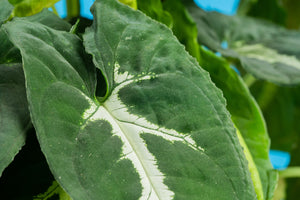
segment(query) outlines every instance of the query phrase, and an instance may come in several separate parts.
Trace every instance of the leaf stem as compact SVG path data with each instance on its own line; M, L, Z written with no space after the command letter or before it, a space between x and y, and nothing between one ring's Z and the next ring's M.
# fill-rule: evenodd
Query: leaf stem
M80 15L80 5L79 0L67 0L67 18L71 19L72 18L79 17Z
M255 77L248 73L249 74L246 74L243 78L244 81L248 87L249 88L255 83L257 79Z
M300 178L300 167L288 167L288 168L282 171L279 171L279 174L281 178Z

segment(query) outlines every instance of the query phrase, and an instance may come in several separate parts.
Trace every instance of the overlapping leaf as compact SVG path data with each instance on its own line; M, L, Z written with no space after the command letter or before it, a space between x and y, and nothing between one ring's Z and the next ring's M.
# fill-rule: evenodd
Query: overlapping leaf
M232 120L240 131L251 154L255 165L259 172L258 179L254 184L257 185L261 184L263 188L260 188L262 191L264 199L272 199L273 192L276 184L277 178L269 159L269 146L270 144L263 116L256 102L250 93L247 87L243 81L224 59L220 58L208 51L201 49L201 60L200 65L209 72L212 79L216 86L222 89L224 96L227 101L227 108L230 112L232 116Z
M296 84L300 83L300 50L297 45L300 40L300 33L295 31L289 31L285 29L268 22L257 20L251 18L234 16L226 16L215 12L207 13L199 8L190 0L185 0L185 4L191 14L196 22L198 27L198 40L204 45L215 51L219 51L226 57L238 59L244 68L255 76L261 79L268 80L275 83L282 84ZM224 41L228 42L229 49L223 49L220 44Z
M8 0L14 7L12 12L12 16L16 16L21 17L33 15L38 13L42 11L43 8L48 8L54 5L58 0Z
M0 27L4 21L8 19L13 9L13 7L9 2L8 0L1 0L0 3L1 4L0 9Z
M188 54L166 27L151 20L142 14L111 0L100 0L94 4L95 23L84 37L87 50L92 54L95 65L102 71L107 87L106 96L98 98L100 103L94 98L95 74L91 64L86 59L79 38L72 34L54 30L44 26L22 20L17 20L4 26L13 42L22 52L30 109L42 149L57 180L73 199L177 199L255 199L255 194L245 159L220 91L213 85L208 76Z
M27 101L25 91L25 85L24 77L21 64L14 64L9 66L5 64L0 64L0 130L0 174L1 174L5 167L7 167L14 157L25 143L26 134L25 134L30 124L30 120L27 105Z

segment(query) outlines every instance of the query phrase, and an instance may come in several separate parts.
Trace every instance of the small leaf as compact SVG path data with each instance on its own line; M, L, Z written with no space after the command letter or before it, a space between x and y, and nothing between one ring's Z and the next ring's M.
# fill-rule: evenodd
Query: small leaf
M54 5L58 0L9 0L9 1L14 7L12 14L12 16L16 16L21 17L33 15L42 11L43 8L48 8Z
M37 195L33 200L47 200L55 197L60 200L72 200L69 196L60 186L55 180L45 193Z
M0 28L2 24L2 23L9 18L10 15L13 9L13 7L9 2L8 0L1 0L0 13Z
M137 0L119 0L120 2L131 7L136 10L137 8Z

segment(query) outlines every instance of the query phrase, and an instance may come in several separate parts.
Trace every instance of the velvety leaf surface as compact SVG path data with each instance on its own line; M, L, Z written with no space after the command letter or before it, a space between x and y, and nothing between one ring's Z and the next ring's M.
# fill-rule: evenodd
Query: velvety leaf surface
M86 60L80 40L73 34L54 30L42 25L21 20L17 20L4 26L14 44L20 49L23 59L30 110L43 152L56 179L74 200L89 199L160 199L164 200L173 199L255 199L255 193L244 155L221 93L210 80L208 73L201 69L195 60L189 56L183 47L166 27L150 19L143 14L115 1L102 0L96 2L93 8L95 23L84 36L87 51L93 55L93 60L97 68L103 72L107 87L107 91L105 95L96 99L94 95L95 73L93 65ZM106 86L98 83L97 88Z
M250 93L247 87L241 78L229 65L224 59L217 57L214 53L201 49L201 60L200 65L209 72L212 79L216 86L221 89L227 101L227 108L231 115L233 121L239 130L251 154L252 158L259 173L258 178L259 183L253 183L257 185L261 184L262 186L263 199L271 199L274 191L277 180L275 173L269 159L269 149L270 143L264 119L260 110L260 109L255 100Z
M25 82L22 68L22 64L5 65L7 64L0 64L0 148L0 176L3 170L7 167L14 157L25 143L25 137L26 132L30 125L30 120L25 90Z
M200 43L215 51L219 51L223 55L230 58L238 59L242 66L249 72L258 78L281 84L296 84L300 83L300 51L299 46L300 36L300 32L290 31L271 23L247 17L229 16L214 12L206 12L199 8L190 0L184 0L185 4L198 26L198 39ZM221 44L225 40L228 44L229 49L222 49Z
M4 21L8 19L13 9L13 7L9 2L8 0L0 0L0 5L1 3L0 10L0 27Z
M205 158L197 154L201 152L194 151L185 144L166 137L170 129L176 130L175 134L190 136L200 147L202 143L208 148L204 150L209 158L214 161L214 153L221 149L209 148L212 136L216 139L225 135L216 130L205 132L205 125L198 122L209 120L211 124L213 119L204 114L203 109L207 110L206 102L213 101L222 102L217 91L214 101L209 96L207 101L197 92L198 88L206 92L210 84L201 85L208 81L206 75L192 59L188 56L164 27L152 21L125 8L117 11L111 9L118 5L97 2L94 8L96 22L93 27L97 33L93 33L93 29L89 29L84 38L87 51L93 55L96 66L103 71L109 85L108 94L112 93L103 104L117 120L123 129L132 130L144 127L150 130L137 130L133 132L144 132L141 137L147 145L148 149L157 160L158 168L166 177L164 182L175 194L175 199L186 198L192 199L201 197L206 198L223 198L217 194L209 193L211 181L207 179L208 186L199 185L183 176L184 172L197 174L196 177L200 178L198 172L202 171L203 175L211 173L205 166L216 166ZM166 133L154 133L151 128L156 130L160 127L167 128ZM192 163L184 158L184 154L188 159L188 151L196 160ZM201 189L201 195L193 189L197 187ZM192 171L193 166L197 166L198 170ZM204 130L203 134L198 134L200 129ZM114 81L109 82L110 77L114 77ZM169 157L171 151L174 158ZM202 160L201 164L197 164L198 160ZM185 184L180 184L180 179ZM191 195L186 191L191 190ZM111 30L122 30L117 32ZM130 127L125 126L127 122ZM138 142L141 139L134 139ZM197 102L197 98L202 102ZM110 37L106 36L109 32Z
M54 5L58 0L8 0L14 7L12 14L12 16L16 16L20 17L33 15L40 12L44 8L48 8Z

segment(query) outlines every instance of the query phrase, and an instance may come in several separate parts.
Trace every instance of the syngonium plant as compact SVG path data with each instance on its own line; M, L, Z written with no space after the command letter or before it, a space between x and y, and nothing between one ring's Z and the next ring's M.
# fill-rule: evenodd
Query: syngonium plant
M56 1L41 1L37 4L32 0L23 1L1 0L0 15L0 171L1 175L0 184L13 187L19 173L25 173L35 181L25 183L30 189L16 195L2 189L7 199L43 199L106 200L157 199L161 200L176 199L216 199L257 200L272 199L277 180L277 172L273 170L268 154L269 140L265 123L259 107L242 78L234 71L226 60L203 48L203 43L213 50L220 51L229 60L234 60L255 76L282 84L299 83L299 68L297 58L286 65L287 71L281 79L278 75L284 68L271 57L278 46L272 46L264 40L250 40L246 33L232 38L233 49L223 50L218 44L229 37L226 30L231 30L229 24L239 25L239 20L216 15L210 16L189 1L170 0L133 1L97 0L91 8L94 17L93 24L83 31L79 31L80 21L73 26L46 9L40 12L41 8L53 5ZM269 48L266 56L253 53L253 47ZM223 19L224 32L211 23ZM256 63L266 63L262 77ZM27 156L37 158L26 163L21 160ZM278 27L272 25L268 30L275 34ZM281 33L288 37L288 31ZM39 176L34 179L35 172Z

